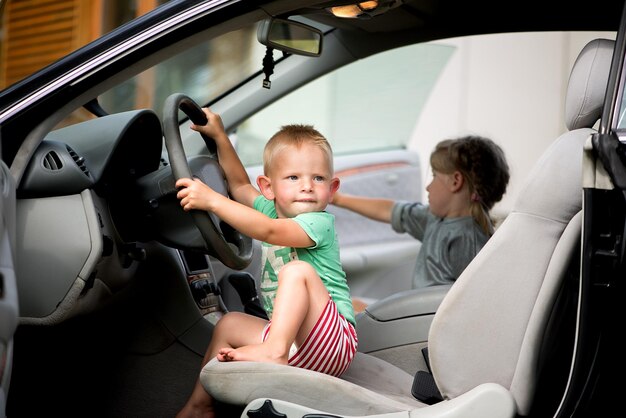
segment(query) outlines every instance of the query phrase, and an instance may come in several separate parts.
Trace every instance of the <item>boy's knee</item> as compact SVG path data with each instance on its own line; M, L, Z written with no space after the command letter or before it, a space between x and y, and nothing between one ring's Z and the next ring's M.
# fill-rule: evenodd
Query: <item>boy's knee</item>
M229 312L227 313L217 322L215 330L218 331L218 330L223 328L227 329L233 327L235 322L236 323L239 319L237 318L244 314L241 314L243 313L232 311L234 312Z
M316 270L308 263L304 261L298 260L294 260L282 267L278 275L279 280L292 277L305 279L312 276L317 276Z

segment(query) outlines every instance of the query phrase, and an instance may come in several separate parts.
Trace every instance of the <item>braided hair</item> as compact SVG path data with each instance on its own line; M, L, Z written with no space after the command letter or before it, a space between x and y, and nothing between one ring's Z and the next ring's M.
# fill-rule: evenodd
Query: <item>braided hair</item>
M447 139L438 143L431 154L430 161L431 167L435 170L447 174L451 174L456 171L460 172L469 186L471 215L487 235L491 236L494 231L493 222L490 216L489 212L497 202L501 200L505 192L510 178L509 169L503 150L493 140L479 136L465 136L455 139Z

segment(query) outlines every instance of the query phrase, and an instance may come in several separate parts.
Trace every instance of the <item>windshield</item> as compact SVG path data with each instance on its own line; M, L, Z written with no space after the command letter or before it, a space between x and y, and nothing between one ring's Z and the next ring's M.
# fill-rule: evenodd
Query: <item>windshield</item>
M115 113L137 109L153 109L161 118L163 102L173 93L182 92L201 105L206 105L238 85L254 74L262 70L262 61L265 54L265 47L256 40L257 24L253 24L232 32L210 39L191 48L183 51L116 86L99 97L100 106L108 113ZM95 116L82 108L77 110L62 122L59 127L81 122Z
M112 113L142 108L151 108L161 116L161 107L168 96L176 92L183 92L200 104L206 104L233 88L252 75L261 70L265 47L256 40L256 24L254 24L204 42L180 53L115 87L100 97L100 103L105 110Z

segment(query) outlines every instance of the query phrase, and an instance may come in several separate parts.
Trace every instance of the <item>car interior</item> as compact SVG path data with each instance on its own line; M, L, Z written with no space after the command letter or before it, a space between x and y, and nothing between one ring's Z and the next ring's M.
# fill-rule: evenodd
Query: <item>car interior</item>
M0 290L0 360L0 406L6 401L7 417L57 413L67 416L137 417L174 416L184 403L198 378L216 400L220 416L275 417L539 417L556 415L571 388L581 302L580 278L583 224L581 180L597 184L607 174L598 169L590 142L602 113L615 42L605 38L591 40L578 55L567 84L564 121L567 132L552 141L526 177L514 203L491 239L454 284L410 290L412 271L420 243L372 220L357 219L339 208L331 207L342 242L342 266L353 280L349 288L368 305L356 318L360 352L341 379L302 369L265 363L212 361L200 367L215 325L226 311L240 311L263 317L257 303L261 268L260 245L210 213L183 213L176 197L175 178L196 176L227 197L229 191L212 141L189 129L192 123L203 123L202 105L220 114L227 132L242 153L267 115L264 110L305 85L346 66L370 58L384 51L438 39L477 33L499 33L510 27L534 31L553 30L551 17L560 17L566 5L532 5L517 12L467 19L472 4L462 2L447 18L438 2L383 0L375 11L358 8L358 18L339 20L327 12L339 2L277 1L258 6L249 1L215 10L213 2L171 0L143 18L108 33L93 44L62 59L0 93L0 103L7 103L32 88L43 98L30 98L13 118L4 118L13 109L0 108L3 157L13 161L0 164L1 183L0 270L3 280ZM423 198L425 156L400 141L388 146L377 139L372 147L336 153L335 167L344 192L418 201ZM380 136L399 120L376 120L369 108L401 106L382 94L393 75L367 72L350 86L358 98L345 114L336 114ZM203 78L202 70L173 75L172 56L192 64L195 53L220 49L204 41L222 36L253 36L255 51L235 48L201 57L203 67L223 65L238 83L192 89L186 79ZM619 12L609 22L598 6L584 14L572 13L567 30L616 30ZM298 40L323 34L323 43L310 50L272 36L272 23L299 33ZM250 55L258 68L273 48L273 63L238 80ZM138 106L150 94L141 83L159 79L155 106ZM144 42L141 32L156 21L159 35ZM259 163L246 165L252 181L262 171ZM119 112L115 105L128 95L133 105ZM163 74L182 83L172 94ZM298 97L287 104L304 113L309 103L297 105ZM508 15L517 20L511 27L503 23ZM65 80L61 75L68 68L77 69Z
M436 413L457 417L522 416L554 410L559 406L553 403L560 398L549 393L564 393L572 354L577 305L582 206L581 181L583 164L570 164L583 159L583 148L601 114L613 50L613 41L599 39L589 43L580 54L571 73L566 100L567 133L556 139L531 172L513 210L485 246L446 294L434 315L428 334L428 365L419 370L415 378L396 367L364 353L359 353L346 373L339 379L318 375L307 370L272 364L245 362L219 362L214 358L202 370L201 379L205 388L218 399L229 404L247 405L247 410L264 411L272 407L284 413L366 416L407 416L399 413L409 411L412 416L431 416ZM421 372L431 374L440 396L435 403L428 383L420 383ZM414 396L422 386L427 388L422 403ZM417 299L420 291L415 289L410 307L421 306ZM360 321L357 330L360 335L367 324ZM366 311L376 312L376 303Z

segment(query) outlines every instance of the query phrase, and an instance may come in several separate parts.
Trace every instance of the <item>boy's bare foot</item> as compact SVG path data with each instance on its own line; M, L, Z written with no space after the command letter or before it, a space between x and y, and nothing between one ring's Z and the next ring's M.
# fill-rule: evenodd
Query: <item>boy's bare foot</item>
M223 348L218 350L218 352L216 356L219 362L224 362L230 361L234 360L230 357L230 353L235 349L228 347L227 348Z
M219 361L249 361L266 362L286 365L288 362L288 352L282 353L278 353L266 343L251 345L240 347L236 349L228 348L223 348L219 350L217 357Z

